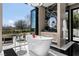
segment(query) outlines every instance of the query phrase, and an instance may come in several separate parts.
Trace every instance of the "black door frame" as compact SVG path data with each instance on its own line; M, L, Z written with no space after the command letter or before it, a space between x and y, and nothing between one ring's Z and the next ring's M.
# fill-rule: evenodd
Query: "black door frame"
M39 25L38 14L38 10L39 10L36 6L35 10L36 8L36 32L35 30L36 35L39 35Z
M69 12L70 7L68 6L67 5L65 13L66 12L68 12L68 19L67 23L68 35L68 40L66 41L70 42L70 23L69 25L70 21L69 18L70 14L70 10Z
M73 38L73 10L79 9L79 7L78 7L71 9L71 41L77 42L78 41L74 41Z
M70 13L69 15L69 10L66 10L67 13L68 11L68 24L67 22L68 26L67 24L68 28L68 42L70 42L70 36L69 38L70 33L69 29L70 25L69 24L70 20L69 22L69 17Z

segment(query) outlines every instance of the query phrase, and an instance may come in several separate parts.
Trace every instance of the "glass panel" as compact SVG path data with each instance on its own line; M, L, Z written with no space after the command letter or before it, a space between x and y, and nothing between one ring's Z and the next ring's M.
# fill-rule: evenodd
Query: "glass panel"
M25 36L25 34L30 33L31 33L31 27L30 29L31 23L30 19L31 20L30 16L31 18L31 10L35 9L34 8L34 7L28 4L20 3L18 4L14 3L6 4L8 3L4 4L3 5L3 20L2 33L2 41L4 46L4 44L8 44L11 45L8 43L14 44L14 38L13 40L14 36L20 35L19 34L23 35L23 38ZM35 25L35 24L34 23L34 25Z
M31 11L31 26L32 32L35 32L36 24L36 10L35 9Z
M73 40L75 41L79 41L79 9L75 9L74 11L73 9Z
M65 39L66 44L68 41L68 12L65 12L65 19L63 21L63 39Z

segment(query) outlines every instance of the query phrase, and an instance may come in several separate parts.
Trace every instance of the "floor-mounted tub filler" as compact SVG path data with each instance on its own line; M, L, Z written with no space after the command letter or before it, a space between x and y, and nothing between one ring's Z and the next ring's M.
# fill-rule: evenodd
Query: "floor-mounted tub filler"
M34 39L32 35L31 35L27 36L28 45L29 51L29 53L31 53L33 55L43 56L47 55L51 44L53 38L51 37L38 36L34 36L36 37Z

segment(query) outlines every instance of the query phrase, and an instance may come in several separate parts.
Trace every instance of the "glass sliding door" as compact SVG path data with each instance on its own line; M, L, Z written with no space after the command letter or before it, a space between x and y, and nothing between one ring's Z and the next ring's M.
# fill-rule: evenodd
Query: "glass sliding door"
M37 36L38 34L38 8L36 8L32 10L31 13L31 28L32 32L34 32Z
M31 33L30 27L31 25L30 21L31 23L30 19L31 15L30 14L32 9L33 11L34 7L28 4L27 5L24 3L16 4L18 3L14 4L16 3L9 3L11 4L5 3L7 4L3 4L3 16L2 23L3 21L2 26L2 41L3 49L6 49L7 46L7 50L9 48L13 48L16 42L17 42L17 38L19 38L21 37L19 36L23 36L21 38L26 38L25 37L25 36L27 33ZM10 47L8 46L11 45Z
M73 28L72 32L73 30L73 41L79 42L79 8L74 9L72 11L72 16L73 26L72 30Z

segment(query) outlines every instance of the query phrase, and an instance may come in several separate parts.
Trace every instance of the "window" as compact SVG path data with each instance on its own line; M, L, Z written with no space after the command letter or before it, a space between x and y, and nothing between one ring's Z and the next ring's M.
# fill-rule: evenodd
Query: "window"
M75 8L77 9L73 9L72 11L73 17L72 15L73 25L73 40L75 41L79 41L79 8Z
M19 3L17 4L17 3L10 3L9 5L8 3L5 4L5 3L3 4L3 28L2 27L3 43L9 43L10 41L9 40L12 40L12 37L13 35L17 35L17 34L25 34L29 32L30 33L31 32L30 26L31 26L31 21L30 20L31 20L31 15L30 14L31 14L31 10L33 10L34 9L34 7L30 5L27 4L24 4L24 3ZM7 41L7 42L4 42L4 38L5 38L5 41ZM7 37L5 38L5 36ZM7 40L6 38L8 38ZM35 23L33 22L35 24ZM33 14L34 15L34 14ZM10 38L10 39L9 38ZM8 39L9 39L9 40ZM12 41L11 42L12 42Z
M38 21L38 8L36 8L32 10L31 13L31 31L34 32L37 36L38 34L38 24L39 26Z

